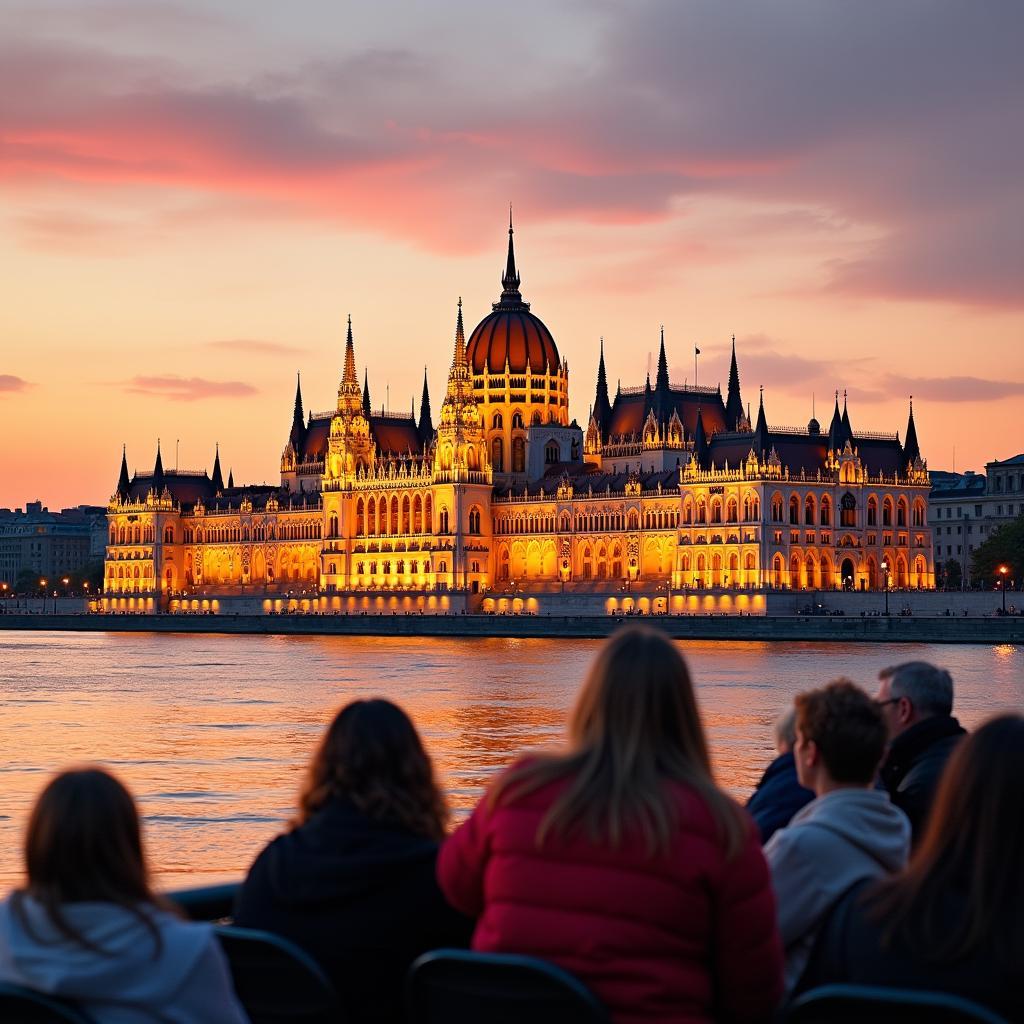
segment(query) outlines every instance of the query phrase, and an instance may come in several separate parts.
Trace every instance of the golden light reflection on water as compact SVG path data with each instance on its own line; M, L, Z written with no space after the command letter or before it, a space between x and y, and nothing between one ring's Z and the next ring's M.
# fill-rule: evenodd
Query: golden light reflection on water
M597 641L543 641L21 633L0 633L0 676L4 750L0 765L0 885L6 888L20 879L21 833L32 800L50 773L67 764L100 760L126 780L143 805L149 853L162 885L179 886L237 877L290 814L307 758L327 721L344 701L382 694L404 705L422 731L458 814L472 806L487 778L525 747L556 743ZM871 687L880 668L906 659L924 657L949 667L957 681L957 714L970 726L997 709L1024 705L1024 649L1000 647L727 644L683 643L693 672L721 783L745 798L772 753L771 722L797 691L843 674Z

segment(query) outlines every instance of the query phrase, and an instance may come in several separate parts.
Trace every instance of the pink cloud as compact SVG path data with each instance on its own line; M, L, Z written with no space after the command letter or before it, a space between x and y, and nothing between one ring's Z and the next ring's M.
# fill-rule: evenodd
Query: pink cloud
M20 393L26 390L32 386L29 382L18 376L7 374L0 374L0 394Z
M161 397L176 401L195 401L209 398L224 397L230 398L245 397L258 393L258 389L247 383L236 381L215 381L197 377L186 378L173 375L161 376L136 376L125 383L125 388L129 393Z

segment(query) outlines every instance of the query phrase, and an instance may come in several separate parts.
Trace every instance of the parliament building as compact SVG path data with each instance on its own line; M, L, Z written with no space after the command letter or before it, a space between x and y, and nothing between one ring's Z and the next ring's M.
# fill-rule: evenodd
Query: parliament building
M813 417L805 428L769 426L761 393L755 417L743 402L734 340L726 395L717 387L680 386L670 381L663 334L655 380L610 394L601 344L592 412L584 430L569 416L569 371L548 328L522 297L511 223L501 297L466 339L460 299L446 390L435 425L425 377L419 416L372 408L366 374L360 385L350 318L335 408L306 416L298 384L277 485L239 486L223 476L218 450L211 471L166 470L158 447L152 471L129 473L125 452L109 508L103 610L364 612L465 610L541 612L570 607L610 612L757 611L768 592L933 588L934 567L927 506L929 481L911 410L904 436L854 430L844 397L826 430Z

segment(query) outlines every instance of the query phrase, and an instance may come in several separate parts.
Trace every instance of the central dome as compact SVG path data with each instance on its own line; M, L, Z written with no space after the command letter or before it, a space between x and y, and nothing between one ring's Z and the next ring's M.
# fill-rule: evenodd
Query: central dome
M507 364L510 374L525 374L528 367L532 373L554 374L560 366L558 351L550 331L540 318L531 313L529 303L524 301L519 290L520 278L515 266L513 243L513 229L510 221L507 267L502 277L502 298L492 305L492 311L474 329L467 343L467 360L473 373L504 374Z

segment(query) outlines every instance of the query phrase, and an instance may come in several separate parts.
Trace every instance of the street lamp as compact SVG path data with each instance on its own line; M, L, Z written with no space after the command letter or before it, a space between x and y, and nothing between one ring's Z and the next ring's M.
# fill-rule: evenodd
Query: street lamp
M881 565L884 575L885 607L885 615L889 616L889 564L884 558Z
M999 572L1001 576L1002 604L1002 610L1005 615L1006 611L1006 576L1008 572L1008 567L1004 564L999 567Z

